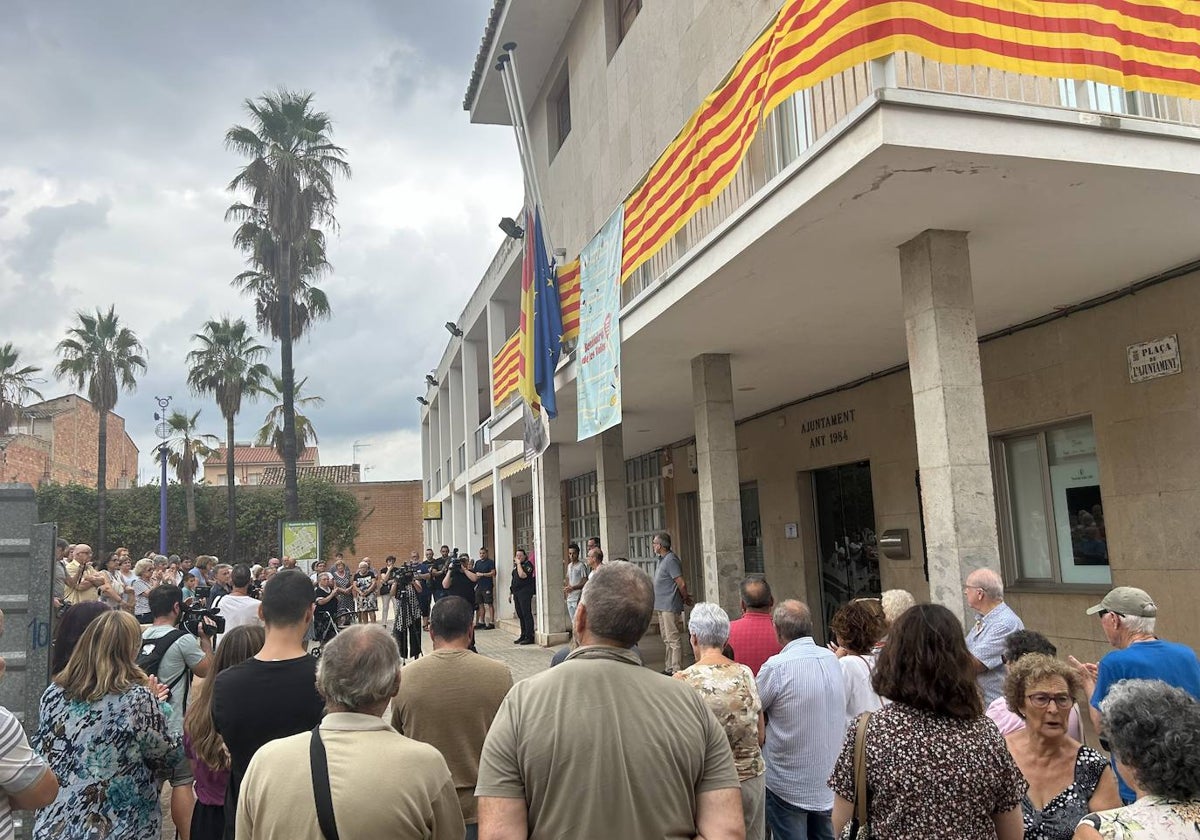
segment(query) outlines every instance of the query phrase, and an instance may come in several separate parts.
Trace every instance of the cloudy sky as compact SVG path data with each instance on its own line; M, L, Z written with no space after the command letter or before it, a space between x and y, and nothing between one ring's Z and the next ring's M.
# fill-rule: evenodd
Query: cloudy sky
M204 428L224 436L216 404L186 392L184 358L204 320L225 314L253 321L252 304L231 289L228 281L244 267L222 215L233 198L224 190L241 162L222 146L226 129L244 119L243 100L279 86L310 91L334 121L335 141L347 148L354 178L338 186L340 232L329 240L334 272L321 283L331 299L334 317L296 345L296 373L327 403L310 413L319 433L322 464L350 463L355 440L369 481L420 477L417 395L446 345L445 320L455 320L503 237L495 223L521 202L519 166L510 128L471 125L460 105L492 0L373 0L165 3L142 0L4 0L0 5L0 344L12 340L26 361L52 370L55 348L78 310L112 306L148 349L149 369L134 394L123 394L117 408L141 450L141 480L152 477L154 395L173 395L172 408L201 409ZM267 408L251 403L238 419L238 439L250 438ZM47 374L40 389L48 399L70 389Z

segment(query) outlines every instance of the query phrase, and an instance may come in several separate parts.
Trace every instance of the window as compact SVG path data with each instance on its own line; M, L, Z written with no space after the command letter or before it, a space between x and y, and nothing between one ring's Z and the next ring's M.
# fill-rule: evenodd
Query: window
M582 547L588 537L599 535L598 491L597 493L597 473L593 472L568 480L567 484L569 517L568 521L569 541L577 542Z
M627 521L629 533L629 561L643 564L652 563L656 558L651 545L654 535L664 529L665 512L662 477L661 457L658 451L626 460ZM613 556L619 556L614 547Z
M527 493L522 495L513 497L512 502L513 524L515 541L514 550L521 547L528 554L533 551L535 536L534 530L533 499L532 493Z
M747 574L764 573L764 553L758 490L756 481L740 485L740 491L744 568Z
M549 111L548 118L550 159L552 160L565 141L571 130L571 110L569 76L567 65L564 64L548 98Z
M1105 522L1092 420L1088 419L1037 431L999 438L993 442L998 485L997 494L1002 551L1011 577L1016 583L1068 584L1106 586L1111 583Z
M643 0L615 0L616 6L616 13L617 39L618 44L624 39L642 8Z

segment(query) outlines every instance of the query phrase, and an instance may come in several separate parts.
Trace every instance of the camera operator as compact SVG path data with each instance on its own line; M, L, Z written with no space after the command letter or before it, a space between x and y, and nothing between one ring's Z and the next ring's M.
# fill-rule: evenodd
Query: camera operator
M471 559L468 553L458 554L456 548L441 580L444 596L454 596L461 597L469 603L474 605L475 595L475 584L478 578L471 568Z
M143 631L139 660L151 654L169 637L175 638L160 656L154 672L159 682L170 691L169 701L171 713L167 721L169 732L176 737L182 737L182 722L186 710L192 674L205 678L211 669L213 644L211 634L204 632L212 626L206 618L200 625L201 633L198 637L179 627L184 605L181 588L171 585L160 585L149 591L148 598L153 623ZM171 774L171 814L178 831L183 835L189 834L195 800L192 786L193 776L190 762L184 757ZM165 640L158 645L154 644L159 639Z
M453 560L449 546L443 544L440 549L440 556L434 559L431 564L430 577L432 600L436 602L446 595L443 585L443 580Z
M427 567L417 562L417 556L414 551L411 561L404 566L396 567L392 575L396 608L396 615L392 630L403 660L410 661L422 655L422 644L421 633L423 625L422 597L428 586L428 573L422 575L421 569Z

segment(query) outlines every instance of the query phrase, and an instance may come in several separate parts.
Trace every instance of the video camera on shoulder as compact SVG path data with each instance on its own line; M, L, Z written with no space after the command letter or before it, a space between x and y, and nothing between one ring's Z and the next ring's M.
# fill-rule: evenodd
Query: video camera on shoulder
M203 635L212 638L225 632L226 626L226 619L217 610L198 606L189 606L184 608L180 618L180 626L190 634L197 637Z
M401 588L407 587L414 582L419 571L419 565L411 562L406 562L404 564L394 567L391 574L392 581Z

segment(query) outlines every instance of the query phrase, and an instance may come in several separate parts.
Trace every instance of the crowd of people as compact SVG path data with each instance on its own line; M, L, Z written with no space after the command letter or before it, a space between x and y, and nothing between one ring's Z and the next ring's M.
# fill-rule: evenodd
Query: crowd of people
M169 784L171 819L183 840L365 837L506 838L520 837L893 838L1177 840L1200 837L1200 665L1192 649L1156 636L1157 604L1140 588L1116 587L1091 609L1113 649L1096 664L1065 658L1006 604L1001 577L986 568L970 572L962 589L970 620L897 589L841 605L820 645L809 606L793 598L776 603L767 579L753 574L741 582L738 619L715 603L693 603L668 533L653 538L658 564L652 576L626 561L605 562L599 542L567 550L562 591L573 633L551 669L515 684L505 664L474 652L475 633L495 628L496 563L484 549L473 558L446 547L374 568L366 558L352 570L341 555L307 573L288 557L256 566L154 554L132 564L121 551L96 564L89 546L59 543L54 596L59 609L49 686L30 742L13 715L0 708L0 840L12 834L11 809L34 809L36 840L160 837L162 787ZM534 564L518 549L509 576L509 596L521 624L518 643L533 643ZM654 622L663 638L666 676L645 666L639 644ZM694 662L683 668L682 638L689 640ZM427 630L433 651L420 650Z

